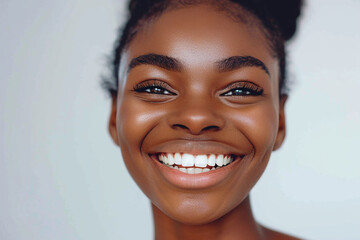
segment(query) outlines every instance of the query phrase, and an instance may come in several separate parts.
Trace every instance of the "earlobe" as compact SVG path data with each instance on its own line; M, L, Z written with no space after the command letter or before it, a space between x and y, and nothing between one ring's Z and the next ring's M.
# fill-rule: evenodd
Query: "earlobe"
M288 97L287 95L282 95L280 99L279 119L279 123L277 135L274 147L273 146L273 151L274 151L280 148L285 138L286 134L286 128L285 109L285 104Z
M109 121L108 128L110 135L113 140L115 144L119 146L117 130L116 125L117 106L117 100L116 96L112 96L112 100L111 111Z

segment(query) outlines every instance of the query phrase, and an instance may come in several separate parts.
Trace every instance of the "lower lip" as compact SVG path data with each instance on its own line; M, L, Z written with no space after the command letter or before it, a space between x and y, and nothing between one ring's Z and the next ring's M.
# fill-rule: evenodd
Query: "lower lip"
M175 186L180 188L195 189L208 188L220 184L230 178L234 171L242 161L244 159L237 159L230 164L226 166L213 170L203 173L194 174L190 174L184 173L178 170L168 167L161 163L156 159L150 157L155 166L160 172L163 178L171 184Z

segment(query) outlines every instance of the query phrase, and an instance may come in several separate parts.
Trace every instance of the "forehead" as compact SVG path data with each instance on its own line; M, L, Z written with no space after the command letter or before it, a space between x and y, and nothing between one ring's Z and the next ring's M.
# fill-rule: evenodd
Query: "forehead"
M128 63L133 58L144 54L155 53L170 56L180 60L188 67L204 66L232 56L252 56L264 62L269 67L270 71L277 72L277 61L273 56L260 26L253 21L250 21L254 18L249 16L249 21L237 21L226 13L208 5L197 5L168 11L156 18L143 25L127 48ZM277 73L272 73L272 75L277 75Z

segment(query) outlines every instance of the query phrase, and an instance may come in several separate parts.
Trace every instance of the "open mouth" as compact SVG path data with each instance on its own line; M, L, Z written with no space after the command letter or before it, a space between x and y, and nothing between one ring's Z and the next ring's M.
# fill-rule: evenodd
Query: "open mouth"
M238 156L230 154L216 154L196 155L185 153L158 153L153 155L158 161L166 166L180 171L189 174L197 174L212 171L226 166L230 164L236 160L241 158L244 156Z

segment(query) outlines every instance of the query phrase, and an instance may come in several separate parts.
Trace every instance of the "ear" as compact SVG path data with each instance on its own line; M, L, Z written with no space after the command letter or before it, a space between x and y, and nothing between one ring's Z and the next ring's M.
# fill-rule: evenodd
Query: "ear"
M116 96L112 96L112 100L111 111L109 121L108 128L110 135L113 140L115 144L119 146L118 136L117 131L116 123L117 107L117 98Z
M285 138L286 134L286 129L285 110L285 104L288 97L287 95L283 95L280 97L280 101L279 118L279 123L277 135L273 149L273 151L279 149L283 142Z

